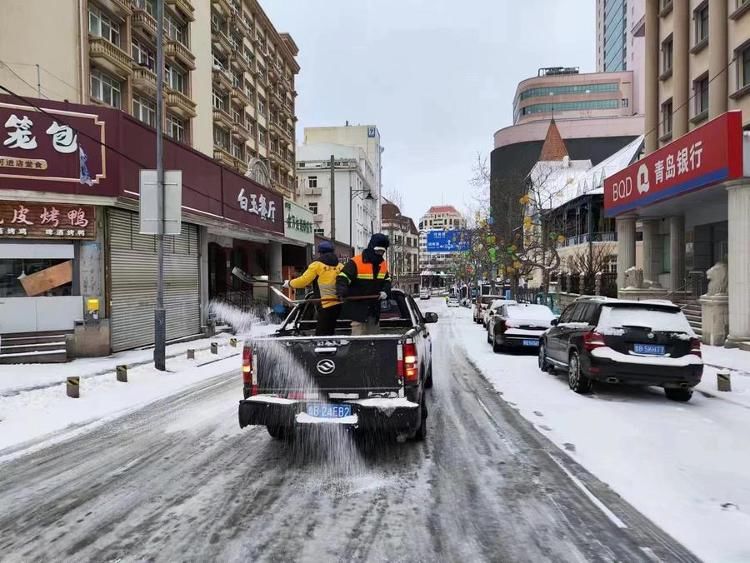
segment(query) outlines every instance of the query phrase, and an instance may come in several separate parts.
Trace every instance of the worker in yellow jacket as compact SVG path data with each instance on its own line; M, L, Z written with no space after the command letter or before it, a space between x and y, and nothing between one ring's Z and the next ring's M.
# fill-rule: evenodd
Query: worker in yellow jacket
M325 240L319 244L318 250L319 254L318 259L312 262L301 276L284 282L284 287L299 289L312 285L314 293L321 299L321 303L317 310L317 317L316 336L335 335L336 323L341 312L342 304L336 293L337 276L343 267L335 253L333 244Z

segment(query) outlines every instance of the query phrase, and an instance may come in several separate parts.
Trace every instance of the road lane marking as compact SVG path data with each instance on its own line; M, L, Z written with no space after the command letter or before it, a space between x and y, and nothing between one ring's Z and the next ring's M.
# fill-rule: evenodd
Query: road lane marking
M475 395L476 400L495 426L498 435L500 439L504 444L511 454L515 455L519 453L518 448L509 440L498 431L499 425L487 407L484 403L479 397Z
M600 509L615 526L622 529L627 529L627 525L621 520L597 497L586 487L587 486L571 472L553 455L548 452L548 456L555 462L570 479L592 502L596 506Z

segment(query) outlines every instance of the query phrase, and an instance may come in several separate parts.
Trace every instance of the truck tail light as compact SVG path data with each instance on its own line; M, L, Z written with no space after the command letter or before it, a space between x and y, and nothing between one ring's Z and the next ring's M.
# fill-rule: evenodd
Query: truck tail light
M257 395L257 377L254 368L254 356L251 348L247 346L243 348L242 361L242 372L243 384L252 386L251 391L251 395Z
M701 340L698 338L690 338L690 354L692 354L702 358L701 344Z
M413 383L419 381L419 372L417 352L415 343L407 341L403 346L403 374L404 380Z
M604 337L599 333L595 331L590 331L583 334L583 346L586 351L591 351L597 348L605 347Z

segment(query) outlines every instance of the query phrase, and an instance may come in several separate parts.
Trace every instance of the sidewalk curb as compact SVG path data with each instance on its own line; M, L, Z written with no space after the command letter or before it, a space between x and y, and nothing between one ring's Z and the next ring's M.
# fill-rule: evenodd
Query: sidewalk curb
M0 392L0 398L11 397L19 395L23 393L45 389L59 385L61 381L57 381L44 384L21 388ZM106 375L115 373L116 367L79 376L82 380L86 380ZM125 364L129 368L133 368L143 366L152 363L153 359L147 359ZM232 354L223 358L217 358L205 363L195 365L198 367L238 355L238 354ZM167 354L165 359L172 359L184 355L185 351L179 353ZM209 344L195 349L197 351L204 351L210 349L210 342ZM228 342L223 345L229 346Z

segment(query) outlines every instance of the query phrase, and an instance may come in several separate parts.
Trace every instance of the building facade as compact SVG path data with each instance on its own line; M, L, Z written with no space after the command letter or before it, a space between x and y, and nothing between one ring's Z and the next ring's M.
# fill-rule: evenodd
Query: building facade
M330 238L353 247L355 252L361 252L367 245L372 234L379 228L378 213L378 202L375 169L365 151L360 146L346 146L320 142L300 145L298 151L297 172L298 182L297 201L313 213L315 235ZM331 156L334 156L334 169L331 171Z
M382 232L390 238L390 244L387 253L393 287L415 294L419 291L420 275L419 252L419 233L411 217L402 215L399 207L385 198L382 208Z
M295 59L299 50L290 35L278 32L256 0L176 0L165 2L165 92L164 131L175 141L189 145L243 175L249 173L285 197L294 197L296 145L295 78L300 69ZM0 82L19 95L106 106L126 111L152 128L156 123L156 25L154 0L31 0L10 4L0 23L0 54L13 65L0 66ZM45 41L28 41L28 29L33 27Z
M432 250L429 243L430 239L435 237L435 233L442 233L450 231L458 231L466 229L467 223L463 215L450 205L431 206L419 221L419 259L420 269L423 276L445 274L456 250Z
M373 191L372 195L376 202L375 209L376 216L374 221L377 231L381 222L381 212L380 203L382 195L382 181L383 163L382 156L385 149L382 145L380 133L376 125L351 125L347 122L344 126L318 127L309 127L304 129L304 144L329 143L360 148L365 154L374 173L374 181L371 186Z
M605 208L618 222L618 273L635 266L634 249L637 236L643 237L643 278L652 294L663 294L696 310L706 343L737 345L750 340L750 255L745 244L750 237L750 184L743 166L744 130L750 122L750 3L733 0L684 1L646 0L646 157L629 169L605 181ZM632 293L625 278L618 280L622 295Z
M559 119L575 119L601 117L626 117L636 113L634 105L633 73L629 71L598 73L579 73L578 68L572 67L539 68L538 75L520 82L517 88L513 104L513 121L515 125L533 121L548 120L554 116Z

